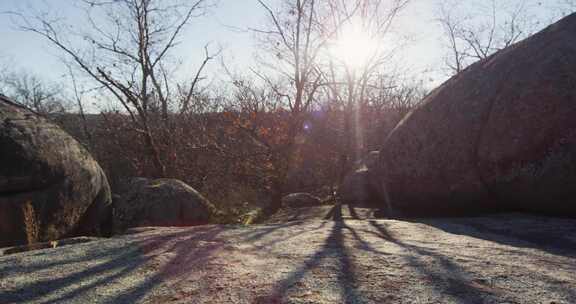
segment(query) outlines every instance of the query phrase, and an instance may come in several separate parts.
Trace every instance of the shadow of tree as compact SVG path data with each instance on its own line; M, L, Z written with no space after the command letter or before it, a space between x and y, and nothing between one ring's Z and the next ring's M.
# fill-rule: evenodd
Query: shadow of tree
M271 234L276 231L284 228L301 225L302 221L291 221L286 223L278 224L271 224L264 226L260 226L261 228L256 230L252 229L248 230L245 234L246 237L243 239L246 241L252 241L260 239L269 234Z
M233 227L211 226L194 227L193 231L186 229L171 233L154 234L152 229L150 235L131 243L126 246L110 248L105 251L88 252L86 256L79 258L75 256L69 259L60 259L56 261L45 263L44 259L35 265L22 267L16 262L3 264L0 268L3 274L13 274L28 275L61 267L89 261L103 261L96 265L71 274L61 278L50 278L37 280L32 283L19 286L18 290L0 290L0 303L9 302L19 303L23 302L38 301L58 291L64 291L58 296L42 303L57 303L70 300L96 288L110 284L114 284L118 280L136 275L139 270L157 254L170 253L170 261L153 275L134 285L119 294L100 299L104 303L132 303L140 300L147 295L153 288L170 280L184 277L189 273L195 271L197 266L204 264L210 260L213 253L223 248L226 244L225 240L218 240L218 234L223 231L237 229ZM243 241L254 242L280 229L300 225L299 221L260 227L235 234ZM257 245L264 247L289 239L296 236L302 231L296 231L281 238L277 238ZM322 221L315 229L319 229L328 223ZM209 286L212 282L205 280L204 285ZM148 232L144 227L140 232Z
M214 253L223 248L227 243L223 240L218 239L218 235L227 228L220 226L213 226L203 231L195 231L192 233L188 230L178 233L167 238L161 235L150 238L140 244L145 256L153 256L157 254L168 253L172 255L168 263L151 276L129 290L114 297L108 299L105 303L133 303L137 302L146 296L153 288L171 280L184 278L198 266L205 264L211 260ZM179 239L175 242L169 242L177 237L187 237L184 239ZM209 285L214 282L210 282L207 278L203 285Z
M16 303L38 301L56 292L71 289L55 298L41 302L44 303L60 303L74 298L94 288L108 284L113 284L116 280L132 276L151 258L150 252L161 247L174 239L190 234L189 230L146 238L140 242L129 243L124 246L118 246L92 252L87 252L87 256L80 258L62 259L42 265L19 268L13 265L9 270L11 274L19 274L32 275L34 272L56 270L66 265L90 261L96 261L94 266L82 269L64 277L56 278L49 277L45 279L36 280L32 283L22 285L16 290L0 290L0 303ZM134 302L144 296L151 285L157 285L161 281L154 278L141 285L131 289L118 297L114 297L108 302L115 303L127 303ZM220 232L215 226L199 227L196 234L188 240L193 244L194 239L198 240L206 238L212 238ZM196 256L187 252L190 257Z
M162 252L170 252L173 256L167 264L154 275L134 288L127 292L110 299L107 303L134 303L146 296L152 288L166 282L173 281L185 280L188 274L197 270L198 265L206 264L212 257L214 253L224 248L226 244L226 240L218 240L218 234L224 230L231 230L235 228L219 227L219 230L205 233L195 233L183 242L174 243L171 247L165 247L166 243L156 238L149 240L149 248L144 247L147 252L161 251ZM282 224L274 224L267 226L261 226L256 229L253 228L245 232L236 233L234 237L238 237L242 242L254 242L281 229L300 225L302 222L289 222ZM273 243L283 241L299 235L301 232L296 231L281 238L276 238L272 240L258 245L262 248L272 245ZM202 284L205 290L217 285L217 278L213 278L206 276L203 280ZM322 228L326 223L320 223L317 228L312 228L312 230ZM204 243L199 245L199 240ZM184 233L190 234L190 231ZM207 245L206 241L210 241ZM182 245L184 242L186 246Z
M287 277L276 283L269 295L259 298L257 303L281 303L292 289L296 288L296 283L300 281L310 272L314 269L319 268L324 260L331 259L337 263L338 269L336 276L338 286L341 293L341 298L343 303L364 303L362 294L357 291L357 279L356 270L350 254L349 249L346 245L343 231L346 229L353 230L345 224L342 218L342 205L336 205L330 211L325 218L325 220L331 219L335 221L329 236L326 239L321 249L315 253L299 267L290 273Z
M396 238L384 221L369 220L359 231L356 225L357 221L346 223L342 211L343 206L336 204L317 225L304 225L300 222L266 225L248 228L224 226L203 226L169 232L142 229L133 241L108 247L102 242L103 248L87 252L86 256L71 255L70 259L60 258L47 262L41 259L35 264L19 264L17 256L6 258L0 266L0 277L11 274L32 275L42 272L42 277L34 282L20 286L15 290L0 290L0 303L25 302L58 303L72 300L98 288L123 283L128 278L136 278L123 290L113 292L97 300L102 303L134 303L148 297L158 287L171 282L186 280L189 274L199 271L200 267L215 259L215 253L225 250L228 243L221 232L234 230L234 242L245 242L257 250L268 250L278 243L318 229L327 234L321 246L293 270L275 284L268 294L258 299L260 303L280 303L302 285L307 275L314 275L316 269L329 265L335 269L329 267L343 303L357 303L368 302L358 279L362 273L354 261L356 254L353 250L358 249L386 256L392 255L377 249L377 243L366 237L373 235L386 242L392 243L404 249L407 254L401 255L408 265L429 282L423 283L435 289L438 294L447 296L457 303L480 303L490 296L506 299L504 292L455 262L453 258L428 248L407 243ZM90 267L85 267L64 277L49 277L45 274L60 267L70 267L87 261L94 262ZM505 242L518 246L508 237L499 240L499 230L488 226L489 236L470 228L471 236ZM151 269L149 275L138 277L158 255L165 255L166 262L158 269ZM218 284L218 277L206 275L200 283L201 288L210 288ZM453 233L458 226L429 221L424 223ZM555 290L569 298L576 299L576 291L559 285ZM61 248L59 252L64 253L75 249ZM329 224L333 224L329 232L323 229Z
M453 234L465 235L476 238L486 240L505 245L508 245L520 248L532 248L545 251L552 254L575 258L576 254L576 221L558 218L536 217L525 215L514 218L515 215L511 215L505 222L502 218L495 222L489 220L485 218L467 218L459 219L457 218L446 221L435 219L428 219L410 220L416 223L422 223Z
M106 272L113 272L115 273L105 277L105 280L111 279L132 269L145 262L134 258L137 248L131 247L126 249L118 248L111 251L109 256L115 256L111 260L62 278L48 278L43 280L39 280L33 283L22 286L17 291L4 291L0 292L0 302L10 301L23 302L27 302L40 299L59 289L63 289L75 285L81 285L83 281L95 275ZM71 295L79 293L80 291L93 286L93 284L88 284L80 288L74 290ZM92 258L87 255L86 260L90 260Z
M357 212L356 213L356 209L353 205L349 204L347 206L351 216L354 219L360 219L360 218Z
M287 241L304 233L316 230L319 230L325 227L329 222L327 221L322 221L315 227L309 228L311 227L306 226L305 230L301 229L297 229L292 232L287 233L283 236L277 236L270 240L263 242L259 242L252 244L255 248L262 250L267 250L267 248L271 247L276 244L282 242Z
M530 248L540 250L552 254L569 258L576 258L576 221L563 218L532 216L523 214L516 218L512 215L499 218L494 222L484 217L472 218L453 218L449 220L441 219L426 219L412 220L412 222L425 224L452 234L465 235L475 238L489 241L517 248ZM548 281L559 283L549 287L560 294L564 294L567 298L576 299L576 288L563 287L563 284L554 277L548 277ZM512 248L505 253L512 253ZM525 255L526 251L519 253Z
M473 274L469 273L462 267L455 263L449 258L443 255L425 248L405 243L395 238L386 227L384 223L371 220L370 225L376 229L382 238L417 254L410 254L404 255L408 262L414 269L422 274L431 282L429 285L435 287L440 294L451 296L457 303L484 303L484 296L489 295L496 295L498 291L487 285L481 283L475 279ZM420 260L427 257L433 258L434 262ZM440 267L433 267L436 265Z

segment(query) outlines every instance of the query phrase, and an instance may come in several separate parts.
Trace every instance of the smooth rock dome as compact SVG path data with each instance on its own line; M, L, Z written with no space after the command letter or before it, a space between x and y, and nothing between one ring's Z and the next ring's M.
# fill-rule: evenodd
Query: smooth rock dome
M80 144L56 125L0 95L0 247L60 239L78 234L99 235L111 233L111 195L106 176L100 166Z
M572 14L525 40L498 52L487 59L476 63L452 78L428 95L419 106L406 116L386 139L380 153L379 166L379 180L395 208L414 214L457 214L508 210L531 211L576 216L576 14Z

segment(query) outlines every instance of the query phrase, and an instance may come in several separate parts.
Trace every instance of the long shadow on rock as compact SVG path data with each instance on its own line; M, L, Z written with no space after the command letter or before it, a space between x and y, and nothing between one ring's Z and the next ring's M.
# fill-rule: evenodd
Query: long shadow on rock
M383 223L372 220L369 223L378 231L382 238L404 248L405 249L414 253L405 255L409 265L426 277L430 285L437 290L439 294L447 295L454 299L457 303L484 303L484 297L495 295L495 291L491 290L490 287L475 282L473 274L469 273L462 267L452 262L450 258L433 251L415 245L407 244L393 237ZM434 263L424 261L419 257L433 257ZM438 269L433 268L434 265L439 265Z
M341 205L336 205L329 213L325 219L334 219L334 225L329 236L326 239L321 249L315 253L299 267L293 271L285 278L275 284L275 287L269 295L258 299L258 303L276 303L281 302L296 285L300 281L311 271L321 266L323 261L329 259L334 259L338 265L337 279L343 303L361 303L365 302L362 296L357 290L357 279L356 270L350 255L349 250L346 246L343 230L349 229L342 219L342 214Z
M134 286L128 291L107 300L106 303L133 303L137 302L149 294L153 288L173 280L179 280L186 277L187 274L197 271L200 266L205 264L212 259L214 254L225 246L224 240L219 240L217 237L225 228L218 226L212 226L208 229L204 229L197 231L188 230L175 234L167 236L160 235L150 237L143 241L140 245L146 256L150 258L159 254L169 254L173 256L166 264L154 274L136 286ZM208 286L212 283L207 280L203 283Z
M66 259L64 260L53 260L49 262L45 262L45 260L39 260L36 264L23 266L19 262L22 258L18 255L12 255L5 257L0 265L0 280L9 274L17 274L21 275L26 274L30 274L35 272L44 271L54 267L62 267L70 264L81 263L93 260L104 259L119 254L115 249L110 251L92 251L88 254L82 257ZM41 256L45 253L34 253L33 256Z
M329 212L325 215L324 220L329 220L342 221L342 208L340 204L338 204L331 208Z
M259 226L261 227L266 227L255 230L253 229L249 229L246 233L243 234L246 236L245 241L252 241L260 239L280 229L299 225L302 223L299 221L290 221L292 222L288 222L280 224L268 224L265 226Z
M139 256L137 248L131 246L127 248L114 248L112 251L114 258L108 261L61 278L49 278L21 286L20 285L18 290L0 292L0 303L13 301L20 302L26 302L38 300L61 289L68 288L72 286L82 285L83 281L90 281L91 278L102 273L115 273L104 277L97 282L103 283L117 277L120 274L125 274L145 262L135 257ZM88 284L76 289L71 293L75 295L84 290L84 287L93 286L95 284ZM68 296L63 296L61 300L69 298Z
M186 280L188 274L193 273L198 271L211 260L215 253L224 249L227 244L226 240L218 237L221 231L236 229L227 227L215 226L211 229L200 230L193 233L188 230L177 234L152 236L146 239L139 244L143 251L149 255L153 256L157 254L168 253L172 256L168 262L152 276L148 278L143 282L132 288L127 292L109 299L106 303L132 303L137 302L148 295L151 289L156 286L173 281L177 281ZM234 236L242 237L245 242L256 241L280 229L300 225L299 221L281 224L272 224L271 226L259 227L255 232L253 227L248 231L239 233ZM201 283L204 290L217 285L217 278L205 277ZM285 238L293 237L299 234L294 234ZM176 242L172 242L176 238ZM184 237L184 239L177 238Z
M506 217L502 216L496 217L489 217L462 218L431 220L418 220L414 222L422 223L453 234L465 235L476 238L490 241L505 245L523 248L532 248L542 250L549 253L569 257L576 257L576 220L548 217L539 217L527 215L511 215Z
M85 250L86 256L79 258L75 254L70 259L55 257L59 262L43 265L34 265L32 270L25 267L9 267L6 276L29 275L31 271L47 271L54 267L54 272L63 271L56 268L68 265L90 261L93 262L94 266L78 265L79 270L64 277L48 277L20 286L15 290L0 290L0 303L15 303L37 301L44 303L59 303L69 301L86 293L91 292L96 288L112 284L117 284L121 279L131 281L148 261L158 254L174 250L177 246L169 247L174 240L193 234L190 245L194 245L194 240L212 238L221 231L213 226L198 228L192 232L188 230L171 233L146 236L137 241L131 241L126 243L110 241L112 245L103 249ZM164 269L150 278L127 287L125 292L120 295L101 296L98 301L104 303L129 303L136 302L143 297L154 287L162 283L165 277L177 276L181 272L177 272L172 269ZM187 246L179 246L184 248L177 252L175 259L182 259L182 256L187 256L193 259L202 260L200 256L205 259L210 255L211 251L191 253ZM41 254L62 254L65 250L50 252L44 252ZM54 298L41 300L57 293L62 293ZM188 267L180 271L189 271ZM42 260L51 259L48 256ZM102 250L107 250L104 254Z
M350 204L347 205L347 206L351 216L354 219L360 219L360 218L354 206Z
M136 272L147 262L159 254L166 253L175 253L175 257L168 263L166 267L156 272L155 274L139 283L132 286L120 294L102 300L103 303L134 303L145 297L156 287L165 282L166 279L177 277L186 272L191 271L192 262L202 263L209 259L212 253L216 248L213 246L197 246L197 243L202 240L210 240L215 238L221 231L218 226L206 226L188 230L180 231L173 233L154 235L148 236L137 242L136 242L138 253L132 260L128 260L116 273L89 284L83 286L57 299L47 303L60 303L78 296L82 293L100 285L111 284L115 280L136 275ZM190 247L196 248L190 251Z
M519 248L529 248L541 250L552 254L572 258L576 257L576 221L571 219L550 217L544 217L521 214L508 214L489 217L450 218L413 220L413 222L425 224L452 234L464 235L501 244ZM576 289L567 286L554 277L548 277L547 281L558 282L549 287L568 298L576 300ZM514 252L513 247L507 250L507 253ZM527 254L525 251L519 254Z
M316 227L312 227L306 226L299 229L293 228L295 231L288 234L284 236L275 237L268 241L255 244L254 243L254 247L261 250L265 250L271 252L267 249L278 243L286 241L299 236L303 233L312 232L310 231L320 230L326 226L330 221L321 221Z

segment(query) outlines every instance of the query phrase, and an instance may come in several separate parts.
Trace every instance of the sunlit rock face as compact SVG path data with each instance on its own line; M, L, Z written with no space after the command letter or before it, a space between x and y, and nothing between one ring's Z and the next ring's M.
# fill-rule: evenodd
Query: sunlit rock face
M576 216L576 14L573 14L531 37L471 66L442 85L425 98L421 105L404 118L386 140L380 152L379 177L394 207L413 214L454 214L497 211L505 209L534 211Z
M85 149L69 135L45 119L17 105L0 95L0 247L19 244L54 240L76 234L108 234L112 211L109 185L101 168Z

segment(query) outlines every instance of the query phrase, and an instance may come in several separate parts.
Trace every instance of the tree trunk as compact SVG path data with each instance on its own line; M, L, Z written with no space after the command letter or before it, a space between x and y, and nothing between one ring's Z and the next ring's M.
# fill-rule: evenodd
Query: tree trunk
M150 132L148 127L146 127L145 138L145 142L149 155L152 159L154 166L153 177L160 178L167 177L166 168L163 163L161 159L160 154L156 145L153 137Z

